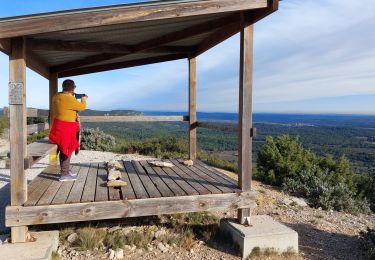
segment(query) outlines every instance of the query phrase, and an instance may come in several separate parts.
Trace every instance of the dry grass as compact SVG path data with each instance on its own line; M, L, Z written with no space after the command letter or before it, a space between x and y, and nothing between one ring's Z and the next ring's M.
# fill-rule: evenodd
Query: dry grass
M292 248L291 248L284 252L280 254L273 248L269 248L261 249L259 247L255 247L247 258L249 260L260 260L267 259L276 260L283 259L294 260L298 260L303 259L297 255L299 254L296 254Z
M106 234L106 231L99 229L98 229L91 227L83 227L85 228L78 229L77 232L78 238L76 242L74 242L73 246L77 247L77 249L85 251L86 250L94 250L95 248L99 248L99 247L105 238Z

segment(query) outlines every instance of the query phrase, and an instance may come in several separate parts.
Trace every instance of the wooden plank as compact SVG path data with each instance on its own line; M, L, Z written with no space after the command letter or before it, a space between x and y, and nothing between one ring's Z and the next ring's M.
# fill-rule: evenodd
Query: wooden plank
M32 206L36 205L39 200L45 192L49 187L53 181L52 179L44 177L42 177L40 182L36 189L34 189L34 191L30 193L29 194L28 200L24 203L24 206Z
M189 159L194 160L196 159L197 153L197 143L196 130L197 126L196 105L196 59L194 58L189 58L189 139Z
M149 196L138 175L131 162L129 161L123 161L125 169L128 175L130 182L132 186L137 199L139 199L148 198Z
M239 102L239 127L238 167L239 171L238 176L238 185L242 191L248 191L251 189L252 167L252 138L249 133L252 126L252 98L253 64L253 25L245 26L244 22L244 18L242 15L242 21L240 43L240 79ZM250 209L242 209L238 211L238 220L241 224L245 222L245 218L250 216Z
M195 160L194 162L195 166L200 167L200 168L205 169L209 171L218 176L219 176L229 184L233 185L234 187L238 188L238 184L236 180L235 180L223 173L218 170L215 169L210 166L205 164L202 162L198 160Z
M120 170L121 172L121 178L122 180L127 182L129 184L126 186L122 186L121 189L121 195L123 200L135 199L136 198L131 182L127 173L125 169L124 168Z
M17 93L13 93L9 86L9 93L10 129L10 154L11 158L10 165L11 206L16 206L23 205L27 200L27 181L24 168L24 159L27 153L26 144L27 144L26 121L26 43L24 38L11 39L11 53L9 61L9 82L12 84L18 84L22 87ZM26 227L21 227L19 228L12 228L11 233L13 243L22 242L26 242Z
M50 165L42 171L28 186L28 201L23 206L45 205L49 205L52 200L54 196L59 188L61 183L58 181L59 175L60 170L58 166L54 165ZM57 182L60 185L56 185Z
M28 135L38 132L46 130L50 129L49 128L49 123L39 123L37 124L27 125L27 133Z
M114 62L102 65L97 65L89 66L82 68L78 68L65 71L59 73L59 78L78 76L78 75L94 73L108 71L133 67L157 63L170 61L187 58L187 54L172 54L168 55L165 55L154 57L140 59L128 61L120 62Z
M85 185L83 189L83 193L82 195L81 202L91 202L95 201L95 194L97 178L98 168L98 164L96 163L91 163L90 166L90 170L89 168L88 174Z
M79 203L81 200L83 192L90 166L86 164L80 164L80 168L78 174L77 179L73 184L72 188L66 201L66 203Z
M143 168L138 161L133 160L132 162L133 166L137 173L150 198L157 198L161 197L161 195L159 191L151 180L150 177Z
M27 117L48 117L49 113L49 110L40 109L32 108L27 108ZM3 110L4 116L9 117L10 115L9 111L9 107L4 107L4 112Z
M66 201L68 197L74 182L63 182L60 187L56 194L51 203L51 205L64 204L65 204ZM78 173L80 167L78 166L72 166L71 170L76 173Z
M199 1L177 1L171 2L169 1L156 3L146 3L129 5L84 9L80 11L65 11L49 14L5 20L1 22L0 31L1 38L7 38L67 30L69 30L125 23L134 23L144 21L153 21L165 19L179 18L200 15L205 15L239 11L267 7L267 0L203 0Z
M169 160L173 163L183 171L192 177L196 180L199 181L200 184L206 188L212 193L222 193L222 191L216 187L210 178L209 178L204 174L203 174L199 171L194 171L189 167L187 167L182 164L178 161L179 160L174 159Z
M205 211L219 211L256 206L255 200L256 196L256 192L250 191L250 192L219 194L167 197L116 201L96 202L58 205L36 206L32 207L12 206L6 208L6 219L5 224L9 227L24 225L30 225L73 222L95 220L147 216L165 214L170 214Z
M215 186L220 189L224 193L238 192L239 191L238 186L232 183L228 182L220 176L196 164L192 166L191 167L193 171L199 171L203 173L211 179Z
M93 122L163 122L172 121L170 122L177 121L187 121L189 117L183 116L80 116L80 121L84 123Z
M192 176L183 171L178 167L173 167L170 169L163 169L170 174L174 173L177 177L173 178L176 182L179 181L178 184L189 194L187 195L198 194L210 194L211 192L201 184L200 184L199 180L195 179L195 176ZM174 163L169 160L164 160L172 163Z
M98 168L97 180L96 184L96 188L95 201L108 201L108 193L107 180L108 174L105 166L104 163L99 163Z
M109 187L108 186L109 200L113 201L111 200L121 200L121 196L120 192L121 188ZM130 185L130 183L127 184ZM108 180L108 177L107 178Z
M180 196L189 195L189 185L185 184L183 179L173 172L169 171L166 169L162 169L161 167L153 166L151 167L154 171L164 182L172 191L176 196ZM187 186L187 187L184 186L188 185Z
M160 177L155 171L148 163L147 161L139 161L140 165L142 165L145 169L148 175L155 186L164 198L165 197L170 197L174 196L174 194L171 190Z

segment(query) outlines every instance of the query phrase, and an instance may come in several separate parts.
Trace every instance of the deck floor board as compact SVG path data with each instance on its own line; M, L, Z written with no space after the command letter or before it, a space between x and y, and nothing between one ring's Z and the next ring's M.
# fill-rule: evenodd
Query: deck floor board
M214 194L219 194L238 193L240 190L236 182L225 175L199 161L195 162L194 166L188 167L182 164L182 160L171 159L164 161L173 163L174 167L160 167L152 165L147 160L137 161L121 161L124 167L121 171L122 180L129 184L118 189L107 187L108 172L103 163L74 164L71 169L74 172L78 173L77 181L73 182L59 182L59 167L53 166L48 167L31 182L29 184L29 197L24 206L39 206L69 204L110 201L146 199L151 198L167 198L183 196L196 196Z

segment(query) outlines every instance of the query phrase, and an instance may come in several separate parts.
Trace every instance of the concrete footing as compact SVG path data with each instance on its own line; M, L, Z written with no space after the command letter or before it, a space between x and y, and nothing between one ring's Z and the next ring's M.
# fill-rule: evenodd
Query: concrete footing
M0 245L0 259L9 260L51 260L52 252L57 250L59 239L59 231L46 231L44 232L31 232L38 240L34 242L22 243L17 243L13 244L7 243Z
M274 220L270 216L262 215L257 215L250 218L251 222L251 226L245 226L240 224L235 220L225 219L221 221L221 228L231 234L234 242L238 244L241 251L242 258L246 259L250 254L254 248L258 247L261 249L273 249L280 253L292 250L298 254L298 233L290 228Z

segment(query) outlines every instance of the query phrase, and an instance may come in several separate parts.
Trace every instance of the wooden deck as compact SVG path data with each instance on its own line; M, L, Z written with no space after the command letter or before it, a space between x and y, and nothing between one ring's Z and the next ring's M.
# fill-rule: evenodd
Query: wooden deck
M151 166L148 161L123 161L122 179L128 182L127 186L120 188L107 187L107 171L103 163L77 164L72 164L72 171L78 173L78 179L74 182L59 182L59 166L49 166L28 185L28 199L23 206L7 207L6 222L8 226L54 223L89 220L176 213L208 210L233 209L252 206L255 200L253 192L241 192L236 181L215 169L195 159L194 166L188 167L182 164L182 160L172 159L164 160L175 164L172 168Z
M173 159L168 161L173 163L175 166L171 168L163 167L156 167L149 164L148 161L123 161L124 169L122 172L122 179L128 182L128 186L118 189L106 186L107 178L107 171L103 163L81 164L72 166L72 171L78 173L78 179L74 182L58 182L58 171L44 171L31 182L28 187L28 199L24 206L69 204L72 203L80 203L100 201L111 201L167 197L197 195L210 194L233 193L240 192L235 181L224 174L202 163L197 161L194 166L188 167Z

